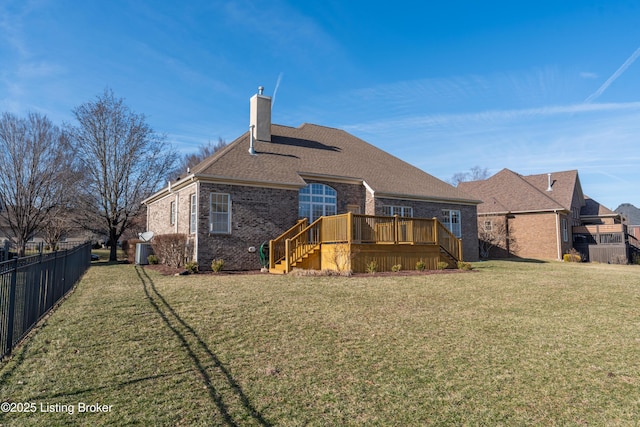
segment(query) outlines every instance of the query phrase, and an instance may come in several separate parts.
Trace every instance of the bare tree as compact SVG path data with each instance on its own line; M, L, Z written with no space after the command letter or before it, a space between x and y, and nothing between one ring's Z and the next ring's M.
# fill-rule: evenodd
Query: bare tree
M488 168L483 168L479 166L473 166L469 171L465 172L458 172L453 175L449 182L456 187L460 182L474 181L487 179L490 175L489 174Z
M64 205L73 198L73 193L78 177L75 171L70 142L66 133L56 126L45 116L30 112L25 119L5 112L0 119L0 216L6 223L20 255L24 254L27 242L42 230L54 210Z
M479 218L478 231L480 255L482 259L489 259L492 248L497 248L508 257L516 248L516 242L513 236L512 225L510 231L506 218L497 216L489 218L485 217Z
M175 163L176 155L169 147L164 136L155 133L147 123L145 116L131 111L122 98L116 98L111 90L106 89L103 94L73 110L78 125L70 127L78 157L82 161L86 176L82 200L83 204L83 223L87 229L107 235L110 246L110 261L117 260L117 243L121 236L130 227L132 219L142 210L141 201L157 189Z
M184 173L215 153L228 145L226 141L219 137L217 142L211 141L211 140L206 144L201 145L196 153L185 154L177 168L178 174Z
M67 209L61 206L54 209L49 216L43 225L42 230L42 236L45 244L53 250L57 248L59 243L63 236L67 235L73 228L72 220Z

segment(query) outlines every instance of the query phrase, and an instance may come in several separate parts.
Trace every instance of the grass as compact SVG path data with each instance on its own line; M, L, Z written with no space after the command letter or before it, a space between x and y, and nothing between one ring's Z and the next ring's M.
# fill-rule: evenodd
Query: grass
M222 275L164 276L135 265L97 263L90 269L74 293L0 369L0 402L34 402L37 412L0 414L1 425L307 425L636 425L640 406L640 271L637 266L500 262L475 263L476 272L414 276L306 277L259 275ZM107 413L77 413L78 403L112 405ZM75 413L40 412L40 404L73 406Z

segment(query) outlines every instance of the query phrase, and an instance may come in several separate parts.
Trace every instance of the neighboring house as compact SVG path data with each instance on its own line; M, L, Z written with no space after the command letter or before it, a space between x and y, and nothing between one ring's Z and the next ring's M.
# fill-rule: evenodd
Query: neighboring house
M629 244L626 229L619 215L584 195L577 170L523 176L506 168L486 180L459 183L458 188L484 202L478 206L478 226L481 236L484 230L499 229L508 235L494 249L491 255L495 257L512 257L543 259L561 259L574 248L580 252L585 259L607 263L621 255L628 259Z
M464 260L475 261L478 255L476 209L478 201L456 188L342 130L305 123L297 128L271 124L271 98L259 92L250 99L250 130L228 145L146 200L148 229L156 234L183 233L189 235L194 247L193 259L206 270L213 259L223 259L227 270L248 270L260 267L257 251L263 243L275 239L306 217L310 223L320 217L347 213L422 218L437 218L462 240Z

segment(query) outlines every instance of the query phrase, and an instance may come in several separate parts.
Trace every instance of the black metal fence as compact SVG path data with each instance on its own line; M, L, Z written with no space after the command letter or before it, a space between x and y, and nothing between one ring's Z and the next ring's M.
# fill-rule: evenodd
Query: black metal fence
M91 244L87 243L72 249L17 258L0 263L0 358L9 355L13 349L27 334L45 314L49 312L74 286L90 265L91 259Z

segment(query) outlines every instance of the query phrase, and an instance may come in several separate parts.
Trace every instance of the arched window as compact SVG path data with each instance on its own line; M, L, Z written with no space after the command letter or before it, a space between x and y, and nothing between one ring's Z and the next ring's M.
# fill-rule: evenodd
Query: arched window
M299 192L299 218L307 218L312 222L322 216L335 215L337 212L337 195L336 190L326 185L317 183L313 183L303 188Z

